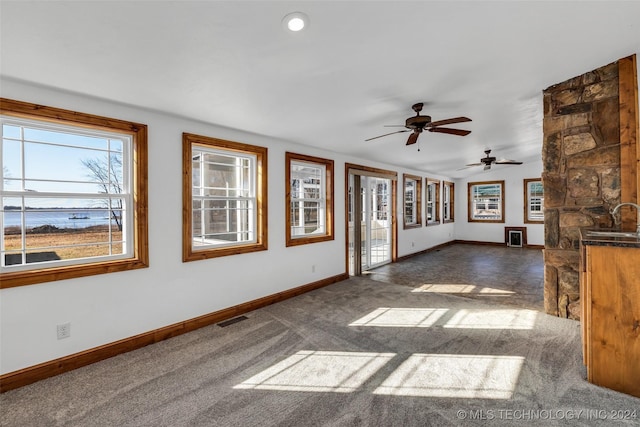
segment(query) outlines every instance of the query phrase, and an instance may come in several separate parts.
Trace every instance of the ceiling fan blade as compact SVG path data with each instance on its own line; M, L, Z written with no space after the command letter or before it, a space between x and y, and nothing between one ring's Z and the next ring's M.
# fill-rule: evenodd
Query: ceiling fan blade
M418 138L419 134L418 132L413 132L409 137L407 141L406 145L411 145L416 143Z
M446 119L432 122L427 125L429 127L433 127L450 124L466 122L471 121L472 120L466 117L456 117L454 118Z
M407 127L404 125L384 125L384 127Z
M524 163L512 160L508 160L504 159L506 160L498 160L494 162L497 164L510 164L519 165Z
M406 132L410 131L406 129L405 130L401 130L389 133L382 135L381 135L367 139L364 141L369 141L375 139L390 135L398 133Z
M467 167L480 166L484 164L482 163L473 163L472 164L468 164L466 165Z
M428 129L430 132L434 132L443 133L461 136L465 136L472 132L468 130L466 130L447 128L433 127Z

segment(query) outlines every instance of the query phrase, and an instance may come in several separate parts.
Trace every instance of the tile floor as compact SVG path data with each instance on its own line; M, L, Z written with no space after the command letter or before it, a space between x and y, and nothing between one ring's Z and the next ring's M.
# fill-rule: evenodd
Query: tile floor
M382 266L364 273L371 279L388 283L395 283L415 287L416 291L445 293L470 298L486 300L540 311L544 311L543 294L543 258L541 249L517 248L502 246L463 244L453 244L436 250L415 256L399 262Z

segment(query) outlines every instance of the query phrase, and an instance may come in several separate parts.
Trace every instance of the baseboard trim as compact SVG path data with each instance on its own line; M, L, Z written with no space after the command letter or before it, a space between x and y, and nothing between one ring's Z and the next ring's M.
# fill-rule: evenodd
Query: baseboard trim
M0 393L14 389L100 361L114 356L134 350L220 322L237 316L308 292L322 287L348 279L349 276L347 272L334 276L234 306L144 333L70 355L5 374L0 376Z
M479 245L500 246L505 247L507 243L501 242L492 242L480 241L460 240L455 240L451 243L468 244ZM529 249L544 249L544 245L534 245L526 244L528 245L523 245L522 248Z

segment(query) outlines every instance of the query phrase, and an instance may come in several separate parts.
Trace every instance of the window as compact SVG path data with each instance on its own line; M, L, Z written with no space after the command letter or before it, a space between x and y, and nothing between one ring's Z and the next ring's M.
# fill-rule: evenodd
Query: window
M1 173L0 179L2 207L0 222L3 231L0 254L0 274L3 288L147 267L148 263L147 212L147 129L145 125L11 100L1 99L2 128Z
M183 261L191 261L263 250L267 249L266 233L267 215L267 152L266 148L185 133L183 139Z
M404 174L403 180L404 182L404 228L412 228L421 226L421 193L422 189L421 185L422 181L421 177L412 175Z
M333 161L310 156L286 152L285 156L286 166L286 183L288 190L286 194L286 246L291 246L330 240L334 240L333 213Z
M489 181L487 182L472 182L468 183L468 222L495 222L504 223L504 181Z
M426 225L435 224L440 224L440 181L427 178L426 181Z
M524 215L525 223L544 223L544 191L542 181L539 177L535 179L524 179L524 202L525 210Z
M455 198L454 189L454 182L443 181L443 222L454 222L454 202Z

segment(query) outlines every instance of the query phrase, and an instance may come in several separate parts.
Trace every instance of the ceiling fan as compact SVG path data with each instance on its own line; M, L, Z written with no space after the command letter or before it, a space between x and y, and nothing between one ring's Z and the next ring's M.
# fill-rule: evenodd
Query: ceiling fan
M468 167L476 166L480 166L484 165L484 170L488 170L491 169L492 164L506 164L519 165L524 162L519 162L514 160L510 160L504 159L498 160L494 157L490 156L491 151L492 150L488 149L484 151L486 155L485 157L481 158L479 163L474 163L465 165Z
M419 135L424 131L443 133L461 136L468 135L472 131L441 127L440 126L451 124L471 121L471 119L464 117L458 117L436 121L431 121L431 116L419 114L425 104L421 103L416 103L411 108L416 112L416 116L407 118L404 125L388 125L385 127L403 127L408 128L367 139L364 141L368 141L397 133L407 132L412 131L405 145L410 145L416 143Z

